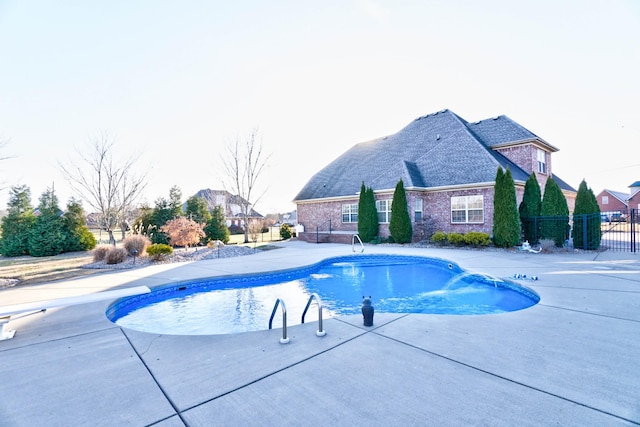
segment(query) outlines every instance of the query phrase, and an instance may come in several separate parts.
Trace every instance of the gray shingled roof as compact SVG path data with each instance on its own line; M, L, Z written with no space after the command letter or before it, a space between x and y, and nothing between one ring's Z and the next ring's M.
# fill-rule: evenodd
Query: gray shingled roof
M405 188L423 188L480 183L494 181L497 167L509 168L515 181L525 181L530 175L499 153L489 148L497 145L534 138L547 145L543 140L505 116L501 116L471 124L449 110L439 112L420 117L395 134L355 145L312 177L294 199L295 201L356 195L359 191L362 183L376 190L394 189L399 179L403 180ZM554 177L561 188L576 191L570 186ZM553 152L557 149L549 145Z

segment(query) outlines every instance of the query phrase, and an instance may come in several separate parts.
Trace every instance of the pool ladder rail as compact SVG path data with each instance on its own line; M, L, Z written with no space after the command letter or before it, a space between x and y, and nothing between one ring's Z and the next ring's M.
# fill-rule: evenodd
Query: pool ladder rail
M360 234L354 234L352 237L352 252L355 253L356 251L356 241L359 243L360 247L360 253L363 253L365 249L364 245L359 235Z
M272 329L273 319L277 311L278 306L281 306L282 314L282 328L283 334L281 339L280 337L280 343L285 344L290 342L290 340L287 336L287 315L286 306L284 302L281 298L277 298L269 321L269 329ZM322 311L322 303L320 298L317 293L312 293L303 312L301 322L304 325L305 316L313 300L315 299L318 306L318 329L316 332L316 336L321 337L326 335L326 331L323 330Z

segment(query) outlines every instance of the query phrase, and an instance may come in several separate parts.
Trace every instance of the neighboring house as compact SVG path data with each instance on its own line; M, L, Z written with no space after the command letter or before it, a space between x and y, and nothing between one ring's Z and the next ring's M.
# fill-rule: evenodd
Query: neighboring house
M234 195L224 190L218 190L204 189L198 191L195 196L202 198L207 202L210 211L214 209L217 206L222 206L225 211L225 216L227 227L236 226L244 228L244 222L241 205L244 200L240 196ZM262 222L264 218L261 214L257 212L250 205L248 219L250 223L259 221Z
M499 166L511 171L515 183L518 204L522 199L525 182L534 171L543 191L548 177L552 176L564 193L572 212L577 191L552 173L552 154L558 149L504 115L475 122L468 122L448 109L420 117L395 134L356 145L314 175L293 200L297 204L298 221L304 228L304 233L299 233L299 238L315 242L320 233L328 233L330 220L331 228L331 241L351 242L351 235L357 232L357 212L361 183L374 190L380 226L380 236L389 236L388 226L394 189L399 179L403 180L414 230L413 241L429 238L434 231L457 232L482 231L492 235L493 199L496 172ZM325 234L323 241L329 240Z
M605 189L597 195L598 204L601 212L606 213L613 213L611 212L621 213L626 216L629 209L640 210L640 181L636 181L629 186L629 191L628 193L609 190Z
M627 202L629 209L636 209L636 217L640 212L640 181L637 181L629 186L630 190L630 195Z
M626 213L628 209L628 202L629 194L621 192L609 190L605 189L597 195L597 201L601 212L615 212Z

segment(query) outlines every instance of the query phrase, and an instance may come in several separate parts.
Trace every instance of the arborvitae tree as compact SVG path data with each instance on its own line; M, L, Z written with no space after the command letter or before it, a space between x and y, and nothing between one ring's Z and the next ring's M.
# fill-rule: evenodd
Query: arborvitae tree
M209 221L204 228L205 235L208 240L219 240L226 244L229 240L230 233L229 229L226 224L225 213L223 206L216 206L211 213L211 217Z
M391 208L391 216L389 226L390 235L396 243L404 244L405 243L410 243L412 238L412 228L411 221L408 209L406 194L402 180L401 178L398 182L394 191Z
M541 223L541 237L554 240L556 247L562 247L569 236L569 211L566 199L557 183L550 176L546 182L541 207Z
M182 200L182 193L179 187L173 186L169 192L169 199L168 206L171 212L171 219L178 218L176 217L182 216L183 212L182 203L181 198Z
M64 252L85 251L95 248L97 242L93 234L86 225L85 213L80 202L72 198L67 205L67 209L63 216L64 229L66 234Z
M539 231L539 219L541 208L541 190L537 179L535 173L532 173L526 182L522 201L519 207L519 211L523 234L525 240L531 243L535 243L538 241Z
M26 186L13 186L10 191L10 197L7 206L7 215L3 217L1 222L2 236L0 240L0 253L5 256L11 257L24 255L28 255L28 237L35 220L31 203L30 189Z
M186 217L198 223L205 224L210 220L211 216L209 210L207 201L203 198L195 195L186 200L185 218Z
M66 239L67 235L64 222L61 211L58 205L58 200L53 189L48 189L42 194L38 207L39 213L36 217L35 222L29 233L28 244L30 254L36 257L57 255L63 252L66 246Z
M573 215L573 224L572 235L574 247L582 249L595 250L599 248L601 239L601 219L599 206L596 198L593 192L587 185L584 179L580 184L576 197L575 205ZM586 232L586 241L585 238L585 230Z
M358 232L362 241L365 242L371 242L378 234L379 226L377 212L375 204L375 196L372 188L366 188L363 181L361 188L358 206Z
M494 192L494 204L493 227L494 243L496 246L509 247L517 245L520 241L520 224L516 197L515 192L515 185L509 168L504 173L501 167L498 167Z

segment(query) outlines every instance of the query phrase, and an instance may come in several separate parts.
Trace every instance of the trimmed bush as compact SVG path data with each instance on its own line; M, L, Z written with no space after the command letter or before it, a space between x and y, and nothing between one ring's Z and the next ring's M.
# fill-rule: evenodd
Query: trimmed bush
M285 223L280 227L280 231L279 233L281 238L284 240L290 239L292 237L292 233L291 229L289 225Z
M146 249L147 254L155 261L163 259L164 257L173 253L173 248L166 244L151 244Z
M130 256L134 256L134 249L136 252L135 256L141 256L145 253L146 249L151 243L150 239L143 235L138 234L127 237L122 243L124 248Z
M106 253L104 258L106 263L111 265L116 264L122 263L127 257L127 252L124 248L110 247Z
M392 201L392 212L389 226L389 230L394 242L402 244L409 243L410 244L413 232L407 202L406 193L402 179L401 178L396 185Z
M100 245L102 246L97 246L93 251L93 261L96 262L104 261L107 253L112 247L113 246L105 245Z
M444 243L446 240L447 242L447 234L441 231L437 231L431 236L431 240L436 243Z
M464 240L467 245L486 246L490 245L491 241L489 234L481 232L469 232L464 235Z
M367 188L363 181L361 185L358 207L358 233L363 242L372 242L377 236L378 238L379 228L378 217L375 202L375 196L372 188Z
M446 236L449 243L457 246L463 245L465 243L465 239L463 235L459 233L450 233Z

